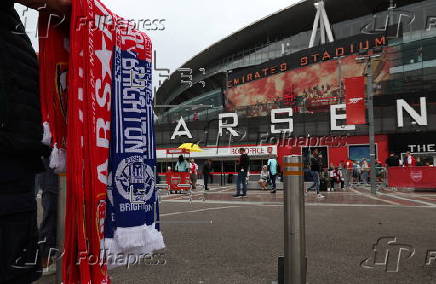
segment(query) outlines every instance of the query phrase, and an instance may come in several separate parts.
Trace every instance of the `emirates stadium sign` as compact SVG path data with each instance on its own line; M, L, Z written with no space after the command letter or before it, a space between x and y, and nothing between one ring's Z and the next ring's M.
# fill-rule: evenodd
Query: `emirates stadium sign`
M288 71L295 68L304 67L314 64L331 60L337 58L347 56L358 53L361 50L369 50L378 47L382 47L387 45L387 40L385 36L380 34L363 34L353 37L305 50L267 62L257 66L243 69L242 71L229 73L229 79L227 82L228 89L257 80Z

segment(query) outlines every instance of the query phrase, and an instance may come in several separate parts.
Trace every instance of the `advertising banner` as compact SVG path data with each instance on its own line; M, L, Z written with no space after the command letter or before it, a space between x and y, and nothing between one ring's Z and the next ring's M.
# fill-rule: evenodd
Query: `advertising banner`
M229 73L229 77L225 99L226 111L244 113L246 117L269 116L271 109L283 107L293 107L294 114L301 113L313 113L328 112L331 105L341 104L345 103L345 93L343 79L362 76L365 66L356 61L356 52L360 49L365 49L377 46L383 46L387 44L387 40L382 36L370 35L372 36L360 36L306 50L252 67L246 68L240 71ZM390 62L374 62L373 70L374 76L374 84L379 85L390 78ZM376 90L375 95L381 94L381 90Z
M245 113L246 117L268 116L272 109L283 107L292 107L295 115L297 113L313 113L328 112L330 109L330 105L345 103L345 94L343 78L356 77L363 75L365 65L356 62L356 56L352 55L337 61L329 61L308 66L272 76L235 87L227 90L226 99L226 110L229 112ZM379 84L389 79L389 64L374 63L380 65L375 68L377 71L374 75L374 83ZM375 91L375 95L380 95L379 91Z
M345 97L346 103L347 125L357 125L366 124L365 91L365 80L363 76L360 77L348 78L345 79Z
M391 167L388 171L388 179L389 187L410 188L436 188L436 167Z

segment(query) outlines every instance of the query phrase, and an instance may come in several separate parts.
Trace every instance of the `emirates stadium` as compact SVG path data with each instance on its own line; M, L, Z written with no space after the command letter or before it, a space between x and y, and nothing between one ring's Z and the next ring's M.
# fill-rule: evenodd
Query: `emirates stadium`
M257 172L272 153L278 155L280 162L284 155L296 154L306 156L315 147L323 154L324 165L337 164L347 159L358 160L369 157L368 117L364 116L365 123L348 125L345 97L345 81L349 78L365 77L367 90L369 73L372 81L375 139L377 160L384 162L391 152L401 156L409 151L427 165L435 165L436 158L436 1L400 0L325 0L321 8L316 1L303 1L268 16L238 31L208 47L184 64L167 79L163 78L155 98L157 119L156 128L158 148L159 171L162 172L175 161L180 152L176 149L183 143L197 143L204 151L189 154L201 165L206 159L212 159L215 172L235 173L237 148L247 148L251 159L250 171Z

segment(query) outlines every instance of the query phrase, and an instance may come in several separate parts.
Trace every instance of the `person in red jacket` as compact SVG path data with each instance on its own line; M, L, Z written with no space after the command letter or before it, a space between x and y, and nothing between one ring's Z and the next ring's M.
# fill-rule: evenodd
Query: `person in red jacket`
M413 155L412 156L410 152L406 152L406 155L403 161L403 166L408 167L412 167L416 166L416 160L414 156Z
M346 173L344 178L345 188L347 189L351 187L353 172L353 161L349 159L348 158L345 162L344 167L345 165Z

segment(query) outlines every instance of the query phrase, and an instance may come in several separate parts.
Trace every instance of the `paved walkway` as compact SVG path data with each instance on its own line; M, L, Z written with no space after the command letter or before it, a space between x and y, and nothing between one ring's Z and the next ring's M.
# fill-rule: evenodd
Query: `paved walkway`
M164 261L163 265L143 264L128 268L124 267L111 271L113 283L130 284L154 283L173 284L183 283L208 284L232 283L265 284L277 279L277 257L283 255L283 191L274 194L257 190L250 190L245 198L233 198L234 186L215 186L208 192L196 191L191 194L161 194L161 226L167 248L160 252ZM427 267L425 263L429 250L436 250L436 216L436 192L396 191L388 189L381 190L377 195L372 195L367 187L358 187L345 192L324 192L325 199L317 199L315 193L309 193L306 197L306 232L308 263L308 283L352 283L356 284L377 283L436 283L436 262ZM386 273L386 267L378 266L367 268L361 266L362 261L374 255L374 246L380 238L396 238L398 243L412 247L415 252L413 257L401 259L398 273ZM37 284L54 284L54 277L44 277Z
M419 207L436 207L436 191L419 192L411 191L395 191L391 189L382 189L375 195L370 193L369 187L359 186L345 191L329 192L322 192L325 198L319 199L314 192L309 192L306 196L306 206L324 206L328 205L339 206L396 206ZM235 190L233 186L225 186L223 187L215 186L208 191L198 190L183 194L168 194L162 191L161 198L162 202L201 202L218 203L241 204L265 204L276 205L283 204L283 191L277 191L274 195L268 191L254 190L249 190L246 197L238 198L231 197Z

